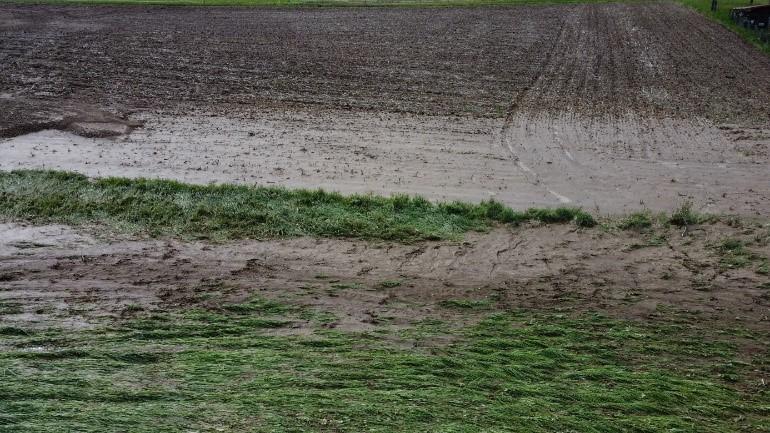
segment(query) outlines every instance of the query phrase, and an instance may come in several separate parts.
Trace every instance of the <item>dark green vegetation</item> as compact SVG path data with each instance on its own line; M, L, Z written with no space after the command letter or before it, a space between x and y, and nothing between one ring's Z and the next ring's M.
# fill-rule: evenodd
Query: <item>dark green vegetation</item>
M732 8L752 5L748 0L718 0L718 9L714 12L711 11L711 0L678 0L683 4L696 10L700 13L720 23L729 29L735 32L743 38L756 46L764 52L770 55L770 43L761 41L756 32L746 29L734 23L730 17L730 12ZM760 0L752 4L768 4Z
M631 213L626 216L607 220L604 224L606 228L637 231L643 233L653 232L656 227L675 226L685 228L696 225L717 222L722 218L717 215L701 213L693 209L693 203L686 201L668 215L665 213L654 213L647 209L640 211Z
M707 217L696 212L692 208L692 203L686 201L680 208L673 212L669 220L671 224L683 227L700 223L705 221Z
M220 239L289 237L307 235L407 241L455 238L468 231L483 231L495 224L516 224L532 221L547 223L571 223L585 227L595 225L592 215L575 208L532 209L520 213L493 201L471 204L455 202L434 204L422 198L397 195L389 198L367 195L345 196L329 192L226 185L197 186L162 180L108 178L93 180L74 173L46 171L15 171L0 173L0 217L41 223L104 224L119 230L157 235Z
M528 222L549 223L571 223L581 227L592 227L597 223L590 214L576 208L556 208L515 211L495 201L472 204L459 202L433 203L420 197L357 195L348 196L316 190L289 190L282 188L227 185L193 185L164 180L112 178L92 179L75 173L51 171L23 170L0 173L0 218L42 223L98 224L127 233L142 233L152 236L177 236L187 238L216 239L270 238L304 236L343 237L405 241L454 239L469 231L485 231L497 224L515 225ZM668 216L664 214L654 215L647 211L634 213L608 224L621 229L645 230L656 224L686 226L710 221L717 217L696 213L688 202Z
M758 378L768 371L767 352L741 353L739 342L751 339L756 347L767 347L767 337L739 330L721 334L699 321L680 320L658 325L620 321L586 313L577 316L493 310L464 309L464 300L449 307L457 321L416 320L408 329L395 330L384 325L370 333L333 331L320 327L327 314L256 298L249 303L171 312L134 312L133 317L90 330L0 328L2 347L0 354L0 432L178 432L183 431L274 432L278 431L399 432L433 431L452 432L543 432L566 431L593 432L770 432L770 397ZM301 321L311 327L311 334L300 336L275 333ZM451 343L435 343L437 337L450 337ZM472 324L462 327L452 324L470 320Z

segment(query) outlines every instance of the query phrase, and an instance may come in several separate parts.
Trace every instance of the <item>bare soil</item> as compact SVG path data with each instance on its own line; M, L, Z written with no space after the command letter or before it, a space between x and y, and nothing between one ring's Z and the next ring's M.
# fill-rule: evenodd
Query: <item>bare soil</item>
M161 177L197 182L235 182L323 188L345 192L414 193L433 199L481 200L493 197L517 208L573 204L601 213L621 213L645 207L669 211L688 199L704 212L751 214L770 213L770 60L727 30L672 2L457 9L313 9L0 6L0 138L0 168L60 168L96 176L113 175Z
M23 323L27 326L89 326L102 320L130 315L132 311L197 307L216 308L257 295L334 313L337 319L328 326L344 329L368 330L375 324L406 325L422 319L451 317L457 313L445 305L446 301L477 301L483 309L533 309L570 312L592 311L635 320L696 320L763 330L770 329L770 276L757 272L761 259L739 269L726 266L718 246L726 238L743 240L756 257L770 257L768 228L752 224L735 227L719 223L690 228L684 237L676 227L646 234L631 231L579 230L567 225L498 230L470 235L462 242L427 242L410 245L329 239L302 239L234 242L223 244L169 240L100 239L99 232L78 230L63 226L33 227L10 223L0 226L0 305L18 306L22 309L2 316L2 324ZM302 323L296 323L293 333L306 329Z
M141 116L144 125L127 136L111 138L81 137L69 131L47 130L16 137L0 143L3 149L0 169L43 168L76 171L92 176L161 177L196 183L235 183L327 189L351 193L410 193L438 200L478 201L493 198L515 208L578 205L596 214L619 214L646 208L671 211L685 201L693 201L700 212L767 215L770 210L770 175L768 154L740 153L740 146L749 146L746 129L720 129L710 125L697 130L687 121L659 120L619 119L612 125L604 123L579 123L570 118L514 118L505 136L501 135L500 120L427 116L398 113L363 113L327 110L279 112L267 110L254 119L231 116Z
M499 8L395 9L382 8L316 9L109 7L33 7L4 5L0 8L1 68L0 85L7 106L30 101L62 106L75 102L101 107L138 109L162 107L177 111L180 101L207 107L224 105L225 110L304 105L425 114L474 114L501 118L513 112L541 113L568 112L583 115L623 115L630 110L650 116L768 121L767 102L770 91L770 60L732 34L690 10L670 3L642 3ZM3 109L0 125L24 124L30 114L24 106L19 111Z

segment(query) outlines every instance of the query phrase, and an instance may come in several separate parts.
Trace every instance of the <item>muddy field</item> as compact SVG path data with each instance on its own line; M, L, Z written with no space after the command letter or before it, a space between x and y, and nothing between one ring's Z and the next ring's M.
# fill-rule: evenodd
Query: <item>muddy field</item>
M303 105L427 114L471 114L499 117L515 112L540 113L568 112L588 116L623 116L630 110L643 115L768 120L767 103L770 86L770 62L730 33L681 6L662 4L453 9L312 9L289 10L210 8L39 8L4 6L0 11L2 75L0 89L10 101L84 104L135 110L160 107L175 111L181 102L226 110ZM29 113L4 111L2 123L24 123Z
M345 192L412 193L435 199L476 201L493 198L515 207L577 205L599 214L672 209L689 200L700 211L756 216L770 213L770 59L716 24L672 2L467 9L260 9L105 7L78 8L0 6L0 169L51 168L79 171L92 176L164 177L198 183L221 182L323 188ZM385 319L394 325L444 313L435 305L456 298L491 300L501 308L532 308L602 312L627 319L666 316L668 310L764 330L768 324L767 276L758 270L768 256L766 227L717 224L653 234L576 230L570 225L497 230L455 242L404 245L306 239L207 244L174 240L104 239L87 230L56 226L32 227L9 221L0 229L0 300L14 307L3 322L86 327L103 317L119 317L136 305L149 310L203 303L207 297L236 301L256 293L335 312L341 319L334 327L359 330ZM753 244L753 262L737 269L725 264L719 243L734 237Z
M770 60L730 32L683 7L670 3L455 9L352 9L110 8L0 7L0 118L1 169L46 167L74 170L97 176L112 175L164 177L196 182L235 182L325 188L346 192L413 193L436 199L482 200L493 197L515 207L573 204L601 213L620 213L645 207L667 211L690 199L701 211L765 215L770 209L770 109Z
M720 325L767 330L770 311L770 279L758 269L770 255L768 228L750 224L733 227L720 223L691 228L684 238L678 228L643 234L633 231L578 230L568 225L497 230L487 234L471 234L463 242L429 242L407 245L393 243L310 239L235 242L223 244L167 240L105 239L96 232L60 226L0 225L0 303L19 309L2 317L5 323L39 326L91 327L104 319L119 318L137 309L162 311L240 301L257 295L334 313L340 319L330 326L344 330L371 330L379 322L401 327L426 318L439 318L452 312L438 307L444 302L460 299L490 303L501 309L532 309L570 313L591 311L625 319L670 321L682 316ZM729 266L729 256L719 247L726 238L742 241L757 258L745 266ZM304 332L301 323L291 332Z
M337 199L321 194L235 194L232 188L189 188L174 184L101 182L109 191L63 175L4 176L0 205L0 273L0 431L324 431L766 431L770 363L770 59L722 27L675 3L457 8L289 8L37 7L0 4L0 170L47 168L74 171L90 176L161 177L201 184L228 183L328 189L348 193L413 193L434 200L497 200L513 208L573 206L589 211L515 213L498 206L429 206L425 201ZM393 242L426 231L459 234L439 241ZM227 241L213 234L225 226L232 229Z
M440 200L478 201L493 198L520 210L533 206L579 205L595 214L621 214L646 208L669 211L690 200L702 212L753 215L766 215L770 208L770 174L765 137L759 145L752 144L745 129L694 128L688 121L654 120L643 128L632 119L618 119L614 125L579 123L563 118L517 119L503 137L499 120L422 116L399 113L356 113L347 111L289 112L263 111L257 120L228 116L145 116L146 123L127 136L115 138L82 137L67 131L46 130L5 140L0 169L39 168L63 169L96 176L161 177L196 183L225 182L335 190L351 193L410 193Z

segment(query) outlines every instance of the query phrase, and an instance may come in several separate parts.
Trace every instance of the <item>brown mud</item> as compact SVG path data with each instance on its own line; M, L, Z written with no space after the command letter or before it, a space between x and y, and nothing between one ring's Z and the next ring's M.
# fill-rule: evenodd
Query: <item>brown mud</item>
M470 234L462 242L427 242L408 245L380 242L307 238L265 241L243 241L218 244L170 240L100 239L97 232L80 231L64 226L26 226L8 222L0 227L0 305L19 307L2 315L2 323L29 326L88 326L138 311L169 310L201 306L213 308L259 296L333 313L338 318L328 326L344 329L368 330L378 323L401 326L426 318L441 318L455 315L445 301L476 301L480 307L570 312L590 311L633 320L694 320L764 330L770 329L770 277L760 269L770 255L770 234L767 227L753 223L735 227L719 223L691 227L683 236L680 228L662 228L648 235L632 231L580 230L568 225L496 229L489 233ZM719 246L725 239L742 240L755 258L743 267L729 266ZM295 332L302 332L304 324L296 323Z
M434 199L476 201L493 197L515 207L577 205L597 213L622 213L646 207L669 211L688 199L707 212L769 215L770 203L770 59L722 27L681 6L666 2L482 8L328 8L318 9L0 6L0 169L53 168L79 171L94 176L141 176L173 178L197 183L222 182L324 188L346 192L415 193ZM300 239L212 244L171 240L107 239L61 226L27 227L7 222L0 231L0 298L3 324L85 326L141 308L151 310L242 301L255 294L334 312L338 328L367 329L382 321L397 324L450 313L441 301L473 299L498 307L603 312L612 316L639 319L685 314L720 323L768 330L768 281L756 260L742 268L725 267L718 245L726 238L742 238L757 257L768 258L767 227L714 224L693 228L684 236L673 227L654 234L576 230L569 226L529 227L468 235L465 241L406 245L330 239Z
M580 206L596 214L620 214L647 208L670 211L686 201L694 202L701 212L753 215L770 213L770 163L767 153L746 150L759 148L748 137L762 133L738 128L718 128L705 122L696 130L686 121L641 121L637 118L617 119L614 124L579 122L573 119L514 117L503 137L498 119L465 119L460 122L451 117L387 113L360 113L318 110L283 113L264 111L257 119L216 116L141 116L144 126L121 138L84 138L68 131L46 130L1 141L0 170L42 168L74 171L95 177L110 176L166 178L201 184L216 182L328 189L346 193L415 194L436 200L458 200L474 202L493 198L517 209L563 205Z
M326 188L343 192L412 193L433 199L477 201L492 197L514 207L576 205L598 213L623 213L645 207L667 211L689 200L705 212L767 215L770 203L770 59L722 27L677 4L657 3L426 9L350 8L296 9L0 6L0 138L0 169L51 168L74 170L94 176L112 175L162 177L201 183L222 182Z

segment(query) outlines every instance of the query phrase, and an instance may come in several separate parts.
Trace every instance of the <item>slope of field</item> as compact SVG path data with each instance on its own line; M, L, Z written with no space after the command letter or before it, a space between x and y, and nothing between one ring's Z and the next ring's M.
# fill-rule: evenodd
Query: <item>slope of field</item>
M335 189L348 192L417 193L429 198L485 202L435 204L421 198L361 196L231 185L205 186L131 179L94 179L62 172L18 171L0 177L0 432L406 432L591 431L768 432L770 361L770 169L770 60L725 29L671 2L459 9L301 9L0 6L0 170L58 167L93 176L164 177L204 184L213 182ZM706 218L686 205L670 216L648 211L608 219L599 214L649 208L668 211L689 199L706 211L745 214ZM551 207L518 212L487 198L520 208L534 205Z
M196 182L236 182L324 188L346 192L413 193L431 198L478 201L493 197L515 207L577 205L600 212L624 212L646 206L667 211L690 199L709 212L754 214L770 212L770 117L770 60L735 35L689 9L669 2L500 8L394 9L381 8L281 9L253 8L42 7L0 6L0 134L11 138L0 142L5 153L0 168L59 168L88 174L163 177Z
M468 235L462 242L421 242L409 245L386 242L305 238L216 244L165 239L101 239L100 234L64 226L0 225L0 414L0 431L169 432L298 432L529 431L595 431L768 432L768 307L770 300L768 229L752 222L691 226L684 237L680 228L656 225L631 230L577 229L573 225L531 226Z
M765 110L770 90L770 60L759 56L740 39L685 8L668 3L655 4L616 4L507 8L452 9L308 9L294 10L209 8L159 9L136 7L100 7L74 8L3 6L0 10L0 33L3 39L0 84L5 102L17 100L59 104L76 103L137 109L155 107L176 108L181 101L214 108L221 104L264 107L303 104L435 114L472 114L501 117L513 109L530 112L569 112L581 115L622 115L631 110L646 115L768 120ZM0 124L23 122L28 111L4 110Z

